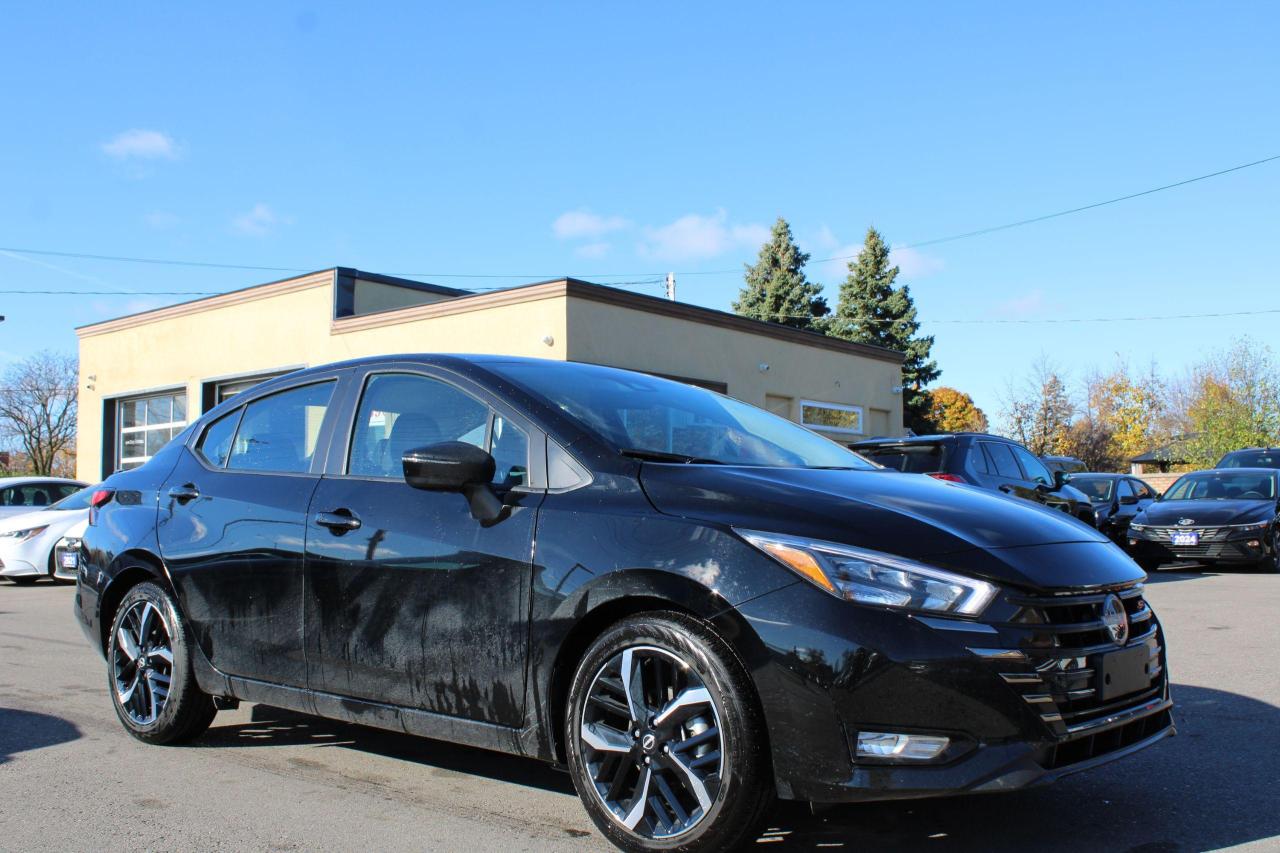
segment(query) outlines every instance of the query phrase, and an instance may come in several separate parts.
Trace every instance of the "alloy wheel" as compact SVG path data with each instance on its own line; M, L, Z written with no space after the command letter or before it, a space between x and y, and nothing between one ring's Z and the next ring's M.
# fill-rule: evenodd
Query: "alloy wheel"
M155 722L163 710L168 697L173 671L173 655L170 633L162 612L153 602L143 599L133 603L119 621L112 654L112 681L119 707L137 726L148 726Z
M586 695L577 747L595 793L615 821L632 833L650 839L667 839L689 832L706 817L717 797L724 772L724 741L719 710L704 682L689 665L669 651L649 646L636 646L614 655L598 670Z

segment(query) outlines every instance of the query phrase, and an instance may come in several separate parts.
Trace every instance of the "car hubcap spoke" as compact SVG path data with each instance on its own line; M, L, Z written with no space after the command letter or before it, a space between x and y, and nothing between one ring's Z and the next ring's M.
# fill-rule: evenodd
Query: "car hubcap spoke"
M707 816L718 794L723 770L723 747L719 712L713 697L699 676L672 652L644 646L623 650L600 667L585 698L577 747L596 794L618 824L645 838L670 838L686 833Z
M114 646L112 661L113 680L118 702L123 713L137 725L150 725L160 716L167 700L172 679L173 657L169 629L161 612L149 601L134 602L121 619Z

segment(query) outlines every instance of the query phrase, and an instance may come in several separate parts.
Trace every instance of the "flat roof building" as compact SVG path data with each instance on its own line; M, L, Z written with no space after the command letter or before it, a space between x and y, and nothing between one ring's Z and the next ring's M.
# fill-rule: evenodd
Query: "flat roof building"
M487 353L587 362L644 371L711 388L799 422L831 438L844 441L902 433L901 353L569 278L477 293L338 267L79 327L80 373L77 477L93 483L118 469L141 465L188 423L220 401L263 380L295 369L362 356L404 352Z

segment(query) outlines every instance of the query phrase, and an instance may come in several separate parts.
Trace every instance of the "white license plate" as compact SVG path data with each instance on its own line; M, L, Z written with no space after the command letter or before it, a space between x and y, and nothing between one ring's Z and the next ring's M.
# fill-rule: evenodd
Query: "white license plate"
M78 566L78 554L74 552L63 552L60 556L60 563L62 568L67 569L76 569Z
M1199 532L1192 531L1190 532L1174 532L1172 535L1172 544L1176 546L1195 546L1199 544Z

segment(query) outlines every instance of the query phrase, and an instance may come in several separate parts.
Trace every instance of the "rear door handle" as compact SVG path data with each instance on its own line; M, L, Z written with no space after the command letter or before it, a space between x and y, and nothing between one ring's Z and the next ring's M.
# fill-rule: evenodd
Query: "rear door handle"
M320 512L315 515L314 520L317 525L328 528L331 532L338 534L357 529L362 525L358 517L345 510L331 512Z
M181 486L172 487L168 492L168 496L181 504L200 498L200 491L193 483L188 483Z
M1013 487L1008 485L999 485L998 490L1006 494L1009 494L1013 492Z

